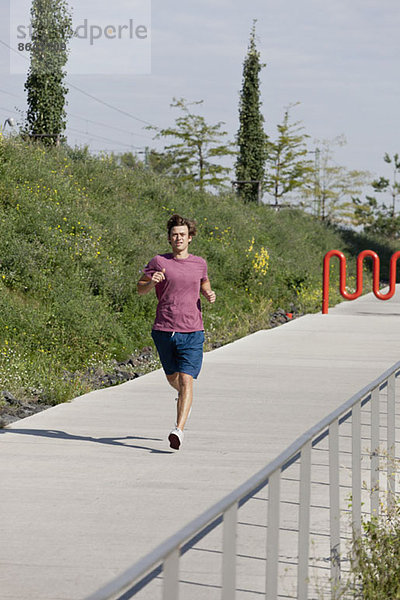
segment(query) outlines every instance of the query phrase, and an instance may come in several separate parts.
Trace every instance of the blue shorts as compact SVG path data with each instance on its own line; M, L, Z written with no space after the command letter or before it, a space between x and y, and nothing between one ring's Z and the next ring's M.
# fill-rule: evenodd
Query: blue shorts
M153 329L151 334L155 344L164 370L167 376L176 373L185 373L191 375L195 380L201 370L203 355L204 331L198 331L186 333L161 331Z

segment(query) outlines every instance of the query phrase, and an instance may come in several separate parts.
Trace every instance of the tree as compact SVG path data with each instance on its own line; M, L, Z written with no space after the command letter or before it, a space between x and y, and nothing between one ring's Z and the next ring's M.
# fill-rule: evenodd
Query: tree
M125 152L118 155L117 159L120 165L124 167L132 169L143 168L144 165L142 161L135 155L131 152Z
M400 236L400 215L396 215L396 203L397 197L400 193L400 185L397 181L397 174L400 173L400 161L398 153L391 157L386 152L383 158L386 163L393 165L393 170L392 181L382 176L372 181L371 186L375 192L380 193L385 192L389 192L391 196L391 206L386 206L386 203L379 204L376 196L366 195L364 203L358 196L353 198L354 215L353 224L362 226L365 232L391 239L398 239Z
M64 69L68 58L68 42L73 34L71 17L65 0L33 0L31 10L32 42L30 54L30 67L25 85L28 106L25 129L31 137L40 139L45 143L51 144L58 143L60 137L66 126L66 115L65 110L67 89L63 83L66 73Z
M397 176L400 172L400 161L399 156L397 153L391 158L387 152L383 158L385 162L389 164L393 164L393 177L392 182L388 179L381 176L379 179L373 181L371 185L375 191L379 193L384 192L388 192L392 195L392 199L391 216L394 217L396 212L396 201L397 197L400 193L400 185L397 181Z
M129 151L119 154L117 159L120 165L132 169L143 169L147 168L155 173L167 175L170 174L174 166L174 158L172 154L160 152L146 147L145 150L140 152L141 157Z
M392 212L392 208L386 206L385 204L379 205L375 197L366 195L365 202L362 202L359 197L354 197L353 202L354 212L353 225L362 226L364 232L377 236L393 240L400 238L400 215L393 216Z
M308 150L306 144L306 140L309 136L304 133L304 128L299 121L292 123L290 121L290 110L294 105L290 105L285 111L282 123L277 125L278 135L276 141L267 141L267 149L266 172L264 182L264 189L274 198L274 202L277 206L283 197L298 188L305 187L312 184L314 176L314 166L312 161L308 157Z
M305 206L312 207L312 211L320 220L325 221L351 223L354 216L352 199L354 195L358 194L366 184L370 175L367 171L357 170L350 170L343 166L338 165L333 158L334 154L332 146L336 145L343 146L346 142L342 135L332 140L317 141L320 147L316 150L317 154L314 170L314 185L303 187L301 191Z
M207 186L219 187L228 179L229 168L213 161L236 153L229 144L222 143L222 138L228 134L222 130L223 121L219 122L215 125L208 125L201 115L194 114L189 111L189 106L202 104L203 100L189 103L184 98L178 99L174 98L171 107L181 109L182 113L175 121L175 126L163 129L152 126L147 127L157 131L155 138L159 139L165 137L175 137L179 141L163 148L167 159L166 163L171 162L170 174L174 175L185 181L192 181L201 191Z
M147 158L147 162L149 169L156 173L168 175L174 167L174 155L170 153L162 152L158 152L152 148L148 153Z
M259 73L265 65L260 62L260 54L256 48L255 33L255 20L251 32L247 54L244 61L242 86L239 105L239 129L237 135L237 142L239 150L235 167L236 175L236 183L238 192L245 201L257 201L259 197L258 188L264 180L264 168L267 155L267 138L263 126L264 120L261 110Z

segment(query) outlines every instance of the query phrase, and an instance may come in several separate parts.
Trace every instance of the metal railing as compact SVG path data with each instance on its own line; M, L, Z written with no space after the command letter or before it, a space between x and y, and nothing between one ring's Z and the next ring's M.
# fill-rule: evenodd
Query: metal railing
M340 250L332 250L325 254L323 265L323 294L322 313L327 315L329 308L330 261L333 256L338 257L340 262L340 293L345 299L350 300L356 299L362 294L363 288L363 262L366 257L373 258L373 292L376 297L381 300L389 300L394 295L396 286L396 268L397 262L400 257L400 251L395 252L391 257L390 262L389 278L390 278L389 290L385 295L379 290L380 276L380 261L378 256L373 250L365 250L360 253L357 258L357 269L356 276L357 282L356 287L356 291L353 293L346 291L346 257Z
M274 460L243 484L191 522L114 580L86 598L86 600L130 599L162 573L162 600L177 600L179 596L179 570L181 557L196 543L222 523L221 600L234 600L237 587L237 543L238 509L266 486L268 490L268 511L266 527L265 598L271 600L278 598L280 530L280 510L283 499L281 492L282 474L296 462L301 466L298 490L298 534L296 588L295 599L307 600L309 591L310 547L310 499L312 480L312 467L311 454L322 442L327 443L329 500L327 504L330 554L328 561L330 573L330 598L334 599L340 586L341 566L341 521L343 510L340 505L339 463L339 430L345 424L351 427L351 440L350 452L351 490L351 522L353 535L361 535L362 515L362 409L368 405L370 418L367 426L370 449L368 453L370 477L370 512L378 515L380 506L379 471L380 442L385 438L387 456L386 483L387 502L389 506L394 502L395 486L395 475L393 466L395 458L395 383L400 371L399 361L300 437ZM387 409L387 419L383 429L385 434L381 439L380 406L381 390L385 390L385 405Z

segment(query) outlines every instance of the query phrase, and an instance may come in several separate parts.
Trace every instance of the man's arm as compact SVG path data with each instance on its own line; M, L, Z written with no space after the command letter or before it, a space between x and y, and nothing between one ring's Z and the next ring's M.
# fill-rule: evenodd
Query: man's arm
M150 277L146 275L142 275L142 276L138 282L137 286L137 290L139 295L144 295L151 291L158 283L165 279L165 269L162 269L162 271L157 271Z
M214 291L212 291L211 286L209 279L205 279L201 284L201 292L206 299L211 303L214 303L216 299L216 295Z

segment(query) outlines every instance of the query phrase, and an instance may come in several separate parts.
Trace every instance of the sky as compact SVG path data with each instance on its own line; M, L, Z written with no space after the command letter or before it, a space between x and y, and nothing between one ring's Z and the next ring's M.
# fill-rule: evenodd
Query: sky
M266 132L273 138L285 108L290 104L299 103L292 111L293 120L301 121L309 137L309 148L314 151L319 141L345 135L348 144L335 150L335 162L351 169L369 170L373 176L381 175L390 176L389 167L383 161L383 153L400 153L399 108L400 86L400 5L398 0L273 0L187 0L116 0L112 2L80 0L74 18L98 24L126 24L131 17L133 24L146 26L146 39L124 40L122 29L121 39L103 39L77 47L67 69L70 88L68 96L68 140L71 145L89 145L92 151L143 152L146 146L162 149L161 142L152 140L153 133L145 128L147 123L160 128L172 125L178 113L170 107L173 97L204 101L200 111L210 125L223 120L230 140L234 140L238 127L238 104L242 78L243 61L246 54L252 22L256 19L257 45L266 66L261 73L261 97ZM0 0L0 39L14 48L14 53L0 43L0 124L9 116L19 117L13 110L25 108L24 84L29 61L16 74L16 47L15 30L16 8L11 9L9 0ZM23 12L31 0L11 0ZM14 54L12 67L10 72L10 55ZM68 2L73 8L75 0Z

